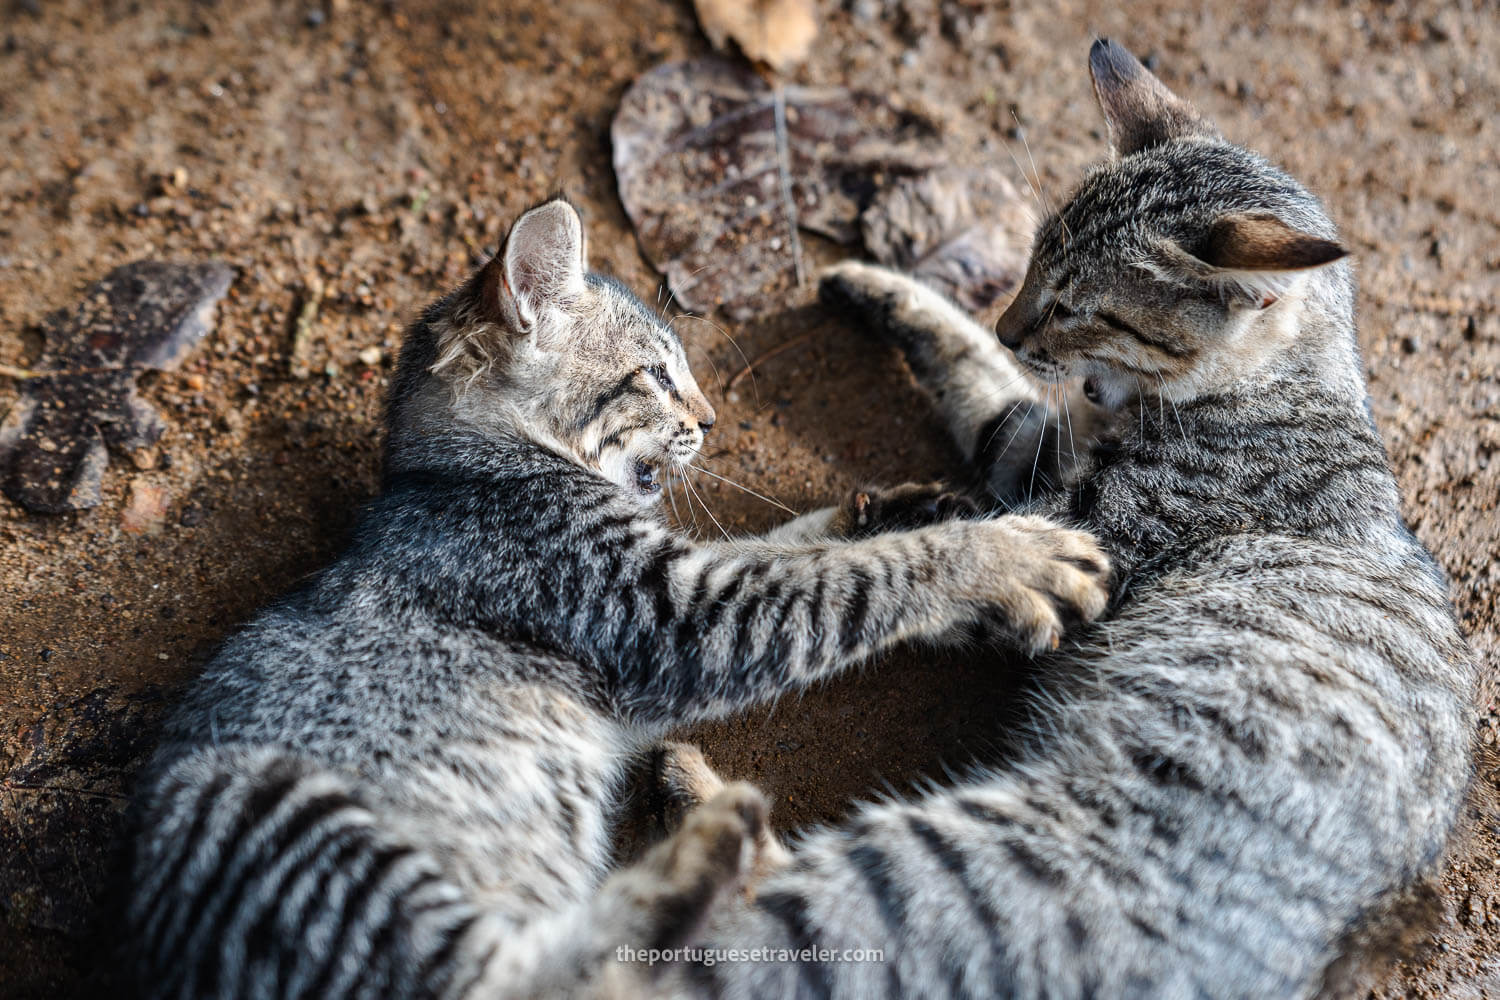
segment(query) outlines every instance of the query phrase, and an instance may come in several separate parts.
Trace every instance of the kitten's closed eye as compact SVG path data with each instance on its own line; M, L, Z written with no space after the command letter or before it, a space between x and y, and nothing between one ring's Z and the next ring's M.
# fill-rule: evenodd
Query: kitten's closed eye
M653 377L664 390L671 391L675 388L675 384L672 379L665 366L657 364L648 367L644 370Z

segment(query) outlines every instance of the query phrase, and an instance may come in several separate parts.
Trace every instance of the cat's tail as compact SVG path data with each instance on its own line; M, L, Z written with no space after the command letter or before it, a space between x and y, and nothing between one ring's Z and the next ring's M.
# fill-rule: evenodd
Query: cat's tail
M158 998L463 998L636 996L680 958L717 900L741 886L759 864L769 807L757 789L743 784L728 785L688 815L679 831L580 904L518 925L478 906L447 874L432 852L389 834L346 776L283 750L255 747L219 747L189 752L149 780L134 847L126 925L140 995Z
M343 776L275 749L230 747L193 751L159 774L152 783L135 844L127 922L140 992L153 997L235 997L454 996L471 958L463 944L478 913L428 852L385 834Z

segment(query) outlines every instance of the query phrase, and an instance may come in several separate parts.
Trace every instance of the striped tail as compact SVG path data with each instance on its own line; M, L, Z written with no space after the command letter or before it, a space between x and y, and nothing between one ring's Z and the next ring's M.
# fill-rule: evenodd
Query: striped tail
M377 830L374 817L339 776L276 750L227 748L199 751L178 762L156 778L136 844L128 919L142 995L166 998L330 998L462 996L473 957L466 955L465 936L477 913L429 854Z

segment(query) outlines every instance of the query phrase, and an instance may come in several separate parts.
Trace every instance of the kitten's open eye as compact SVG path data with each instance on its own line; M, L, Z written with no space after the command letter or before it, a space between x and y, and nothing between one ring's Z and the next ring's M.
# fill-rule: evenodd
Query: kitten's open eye
M675 386L673 380L664 365L654 365L645 369L665 390L669 391L673 390Z

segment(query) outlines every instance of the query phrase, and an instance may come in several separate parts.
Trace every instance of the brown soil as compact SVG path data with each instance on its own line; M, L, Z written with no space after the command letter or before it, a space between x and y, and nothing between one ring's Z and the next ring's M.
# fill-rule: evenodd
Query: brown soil
M99 909L124 793L163 706L229 628L333 553L375 484L380 403L404 321L459 276L520 208L562 186L586 212L595 262L655 299L659 280L642 262L614 191L607 126L624 87L655 63L705 51L686 4L657 2L445 3L286 5L266 2L111 4L10 2L0 28L0 363L25 366L38 356L38 322L111 267L145 256L222 258L239 272L214 332L177 373L145 375L141 393L169 419L169 433L151 454L113 458L102 507L76 515L36 516L0 500L0 911L0 995L94 994L110 975L89 919ZM1454 599L1484 663L1482 758L1463 834L1446 871L1446 915L1429 949L1397 969L1379 996L1467 997L1500 994L1500 857L1495 716L1500 536L1500 242L1498 12L1486 3L1243 5L1230 16L1170 3L980 3L958 0L854 1L848 11L830 1L804 80L886 88L944 118L955 159L1001 161L1034 155L1045 193L1055 200L1104 149L1083 60L1091 36L1110 33L1156 59L1160 74L1237 136L1282 162L1325 196L1360 260L1362 333L1375 415L1386 435L1413 525L1452 577ZM809 307L721 331L707 321L678 324L720 412L717 468L802 510L858 483L932 476L952 459L899 365ZM718 768L768 788L788 826L839 816L854 797L896 789L981 753L1006 698L1005 665L907 653L779 708L697 733ZM730 488L707 484L704 497L727 529L763 528L782 514ZM818 332L721 396L719 385L755 356L816 326ZM294 319L319 283L323 291L304 355L291 357ZM131 491L165 490L165 515L124 518ZM0 412L16 399L14 383L0 378Z

